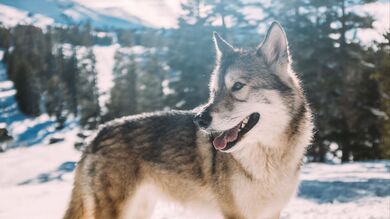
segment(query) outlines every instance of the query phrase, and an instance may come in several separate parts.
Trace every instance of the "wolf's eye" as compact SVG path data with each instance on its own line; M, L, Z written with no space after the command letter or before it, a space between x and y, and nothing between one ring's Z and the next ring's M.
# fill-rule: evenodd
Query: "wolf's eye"
M237 91L241 89L246 85L240 82L235 82L231 89L233 93L234 92Z

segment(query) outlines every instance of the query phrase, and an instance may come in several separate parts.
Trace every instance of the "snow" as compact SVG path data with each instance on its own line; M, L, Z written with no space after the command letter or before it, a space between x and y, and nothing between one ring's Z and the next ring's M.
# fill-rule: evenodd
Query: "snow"
M30 219L61 218L66 208L71 192L75 164L79 160L81 153L74 149L73 145L76 140L77 128L64 134L66 141L50 145L42 144L34 147L14 149L0 155L0 218L15 219ZM361 162L336 165L324 164L307 164L303 166L300 189L297 197L293 198L282 214L282 219L307 219L318 218L322 219L353 218L370 218L385 219L389 218L390 212L389 206L390 202L390 161L374 161L370 162ZM158 202L152 219L173 218L217 218L214 216L208 216L199 217L198 212L194 214L173 203Z
M2 91L7 90L13 89L13 83L10 81L1 81L0 84L0 88Z
M383 34L390 29L390 1L379 1L360 6L356 6L350 9L361 15L365 15L367 14L372 16L375 20L373 24L373 29L358 29L356 36L364 45L370 45L373 40L380 42L383 42L384 40Z
M93 51L95 55L96 61L97 81L97 85L100 94L99 99L99 103L104 114L106 104L110 98L109 93L110 95L110 90L113 86L113 70L115 62L114 58L116 50L120 47L119 44L115 44L108 46L101 46L97 45L93 46Z
M34 24L35 26L43 28L54 23L54 21L52 18L39 14L30 15L28 11L15 8L15 7L8 6L6 5L0 4L0 23L8 27L16 26L18 24ZM1 0L0 3L2 3Z
M382 118L386 120L390 119L388 118L390 117L386 114L387 113L379 109L371 108L370 109L371 113L376 116L380 118Z
M0 218L21 218L51 218L59 218L64 207L66 196L70 189L71 185L72 175L67 173L67 169L63 168L62 164L69 160L74 161L79 159L80 153L72 149L72 141L73 143L76 130L67 133L67 141L53 145L44 145L28 148L19 148L12 150L0 155L0 161L1 165L0 170L0 202ZM47 177L46 183L42 183L46 180L37 180L40 179L45 179L45 175L53 178ZM17 209L19 205L20 209Z
M320 219L368 219L366 218L375 219L388 219L390 214L389 209L389 205L390 203L389 198L368 198L351 202L343 203L328 203L320 204L307 200L298 198L298 199L293 200L282 215L282 219L311 219L315 218Z
M9 91L4 91L0 93L0 99L4 99L8 97L13 96L16 94L16 90L7 90Z

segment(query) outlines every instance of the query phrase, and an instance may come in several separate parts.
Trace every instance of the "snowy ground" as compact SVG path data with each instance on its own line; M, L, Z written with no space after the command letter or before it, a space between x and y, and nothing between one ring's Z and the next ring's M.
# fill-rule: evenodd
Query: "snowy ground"
M72 148L76 131L67 134L67 141L51 145L42 145L26 148L19 148L8 151L0 155L0 218L9 219L44 219L61 218L69 199L75 163L79 158L80 153ZM298 197L293 199L282 214L283 219L301 219L322 218L326 219L347 218L381 218L386 219L390 218L390 161L382 161L380 162L367 162L338 165L320 164L307 164L303 169L301 186ZM154 214L153 219L170 218L197 218L193 215L190 215L180 208L171 204L159 203Z

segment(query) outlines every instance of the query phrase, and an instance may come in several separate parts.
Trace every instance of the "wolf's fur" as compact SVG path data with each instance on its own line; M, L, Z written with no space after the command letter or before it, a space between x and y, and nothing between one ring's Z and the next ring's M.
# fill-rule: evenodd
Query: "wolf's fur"
M311 113L295 73L291 70L286 37L279 24L274 23L270 29L264 42L254 51L245 51L234 49L217 35L214 36L217 50L217 63L210 84L210 99L207 104L193 111L177 111L139 115L120 119L110 122L103 127L85 150L77 168L71 201L64 219L94 218L99 219L134 218L149 218L152 213L157 194L185 205L204 205L219 211L224 218L279 218L280 212L294 193L297 187L301 160L312 135ZM211 142L209 133L231 129L247 116L257 111L261 116L259 122L232 148L225 153L215 150ZM207 110L210 114L212 121L205 131L198 128L193 121L195 114L203 113ZM232 93L231 88L238 80L246 85L240 90Z

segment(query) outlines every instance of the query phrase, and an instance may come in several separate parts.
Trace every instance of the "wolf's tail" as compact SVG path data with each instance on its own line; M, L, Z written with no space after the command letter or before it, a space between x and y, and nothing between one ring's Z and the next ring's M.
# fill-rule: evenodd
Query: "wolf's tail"
M71 198L68 208L63 218L64 219L86 219L87 217L86 213L85 204L83 201L83 195L80 180L79 170L80 166L78 166L76 170L74 186L72 191Z

